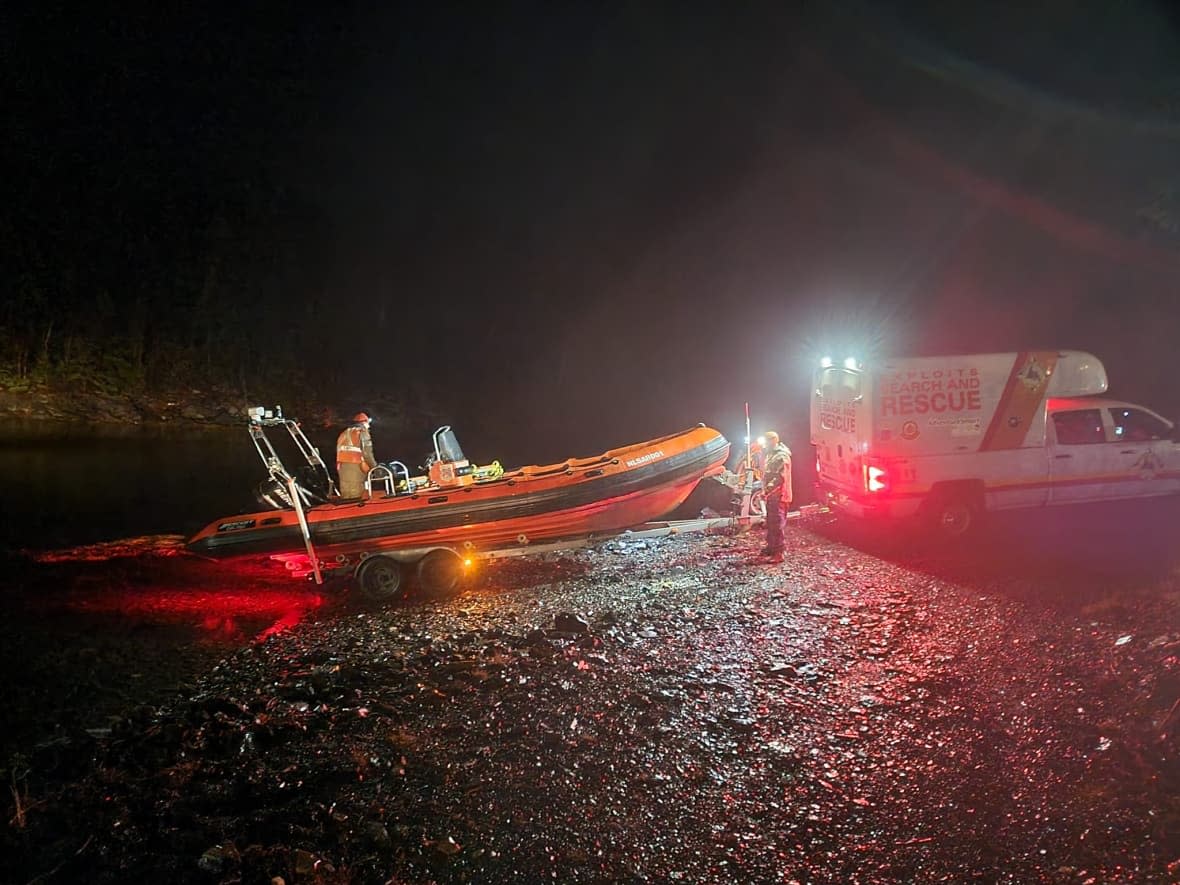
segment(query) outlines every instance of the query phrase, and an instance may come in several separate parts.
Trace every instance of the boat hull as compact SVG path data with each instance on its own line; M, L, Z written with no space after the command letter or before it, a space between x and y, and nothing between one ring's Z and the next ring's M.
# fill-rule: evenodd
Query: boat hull
M702 426L655 440L609 451L600 456L511 471L496 479L459 488L427 488L413 494L392 495L376 494L367 500L316 505L306 510L306 522L318 559L340 559L383 552L441 546L479 551L620 530L664 516L682 503L701 479L722 471L729 452L729 442L716 430ZM297 512L273 510L222 519L212 523L187 542L187 549L195 554L220 559L254 558L298 553L306 550Z

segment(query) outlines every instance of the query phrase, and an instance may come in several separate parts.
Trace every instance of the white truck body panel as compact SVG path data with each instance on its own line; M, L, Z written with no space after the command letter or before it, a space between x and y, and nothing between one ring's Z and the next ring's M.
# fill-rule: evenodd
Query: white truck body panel
M1107 388L1106 370L1095 356L1081 351L1029 351L896 359L868 369L828 366L817 371L811 409L811 440L816 450L819 500L858 516L902 517L916 515L930 500L951 495L968 496L976 509L995 510L1180 493L1180 449L1171 423L1141 406L1100 398Z

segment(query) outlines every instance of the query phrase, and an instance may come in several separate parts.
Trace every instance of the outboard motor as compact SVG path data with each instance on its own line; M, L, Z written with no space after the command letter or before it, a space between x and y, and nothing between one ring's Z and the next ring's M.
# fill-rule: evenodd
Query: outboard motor
M304 502L310 505L325 502L327 498L327 484L331 481L322 472L309 465L300 470L296 477L296 485ZM274 509L284 509L294 506L287 484L277 477L272 476L258 484L254 492L255 498L260 505Z
M330 493L331 485L331 479L325 470L320 469L313 465L307 465L296 473L296 482L298 487L303 494L304 500L312 504L327 502Z
M279 480L272 476L258 484L254 491L255 498L260 505L274 509L283 509L293 506L287 486Z

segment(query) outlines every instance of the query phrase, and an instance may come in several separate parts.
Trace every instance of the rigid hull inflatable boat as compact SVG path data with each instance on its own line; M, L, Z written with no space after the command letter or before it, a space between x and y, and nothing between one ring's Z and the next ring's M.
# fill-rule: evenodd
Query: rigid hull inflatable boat
M259 409L251 409L250 433L271 477L258 490L259 499L278 509L233 516L214 521L187 541L187 550L202 556L220 559L269 557L287 561L288 569L304 573L323 568L357 568L360 575L366 560L378 556L408 566L425 559L442 562L445 553L455 558L575 537L616 532L664 516L684 502L701 478L722 472L731 446L719 431L702 425L660 438L610 450L598 456L506 471L497 463L483 468L466 461L449 426L434 432L434 457L428 458L427 475L413 477L400 461L379 465L370 472L364 498L340 500L324 463L293 420ZM289 474L266 437L266 429L282 426L289 432L309 464L298 474Z

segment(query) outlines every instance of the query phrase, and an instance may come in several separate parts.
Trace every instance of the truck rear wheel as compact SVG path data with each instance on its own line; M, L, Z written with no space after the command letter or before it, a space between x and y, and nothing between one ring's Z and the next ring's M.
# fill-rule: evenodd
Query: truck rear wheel
M357 584L361 596L366 602L382 604L390 602L398 596L403 582L403 573L401 564L392 558L380 555L366 558L357 569Z
M964 538L977 527L980 515L980 506L976 496L966 491L948 491L935 494L927 503L927 516L933 527L940 536L952 540Z
M424 595L433 598L445 598L454 595L462 580L464 573L464 565L460 556L452 550L439 548L431 551L418 561L417 570L418 584Z

